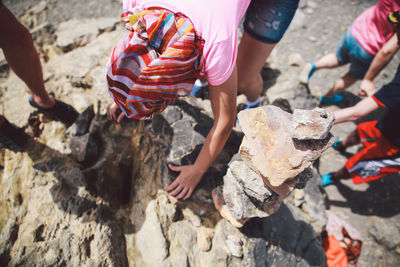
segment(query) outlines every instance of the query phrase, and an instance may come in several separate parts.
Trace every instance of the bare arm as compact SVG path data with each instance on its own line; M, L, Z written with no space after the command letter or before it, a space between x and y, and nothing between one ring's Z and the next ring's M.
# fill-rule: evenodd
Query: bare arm
M189 198L205 172L217 157L226 143L235 122L236 114L237 77L236 67L235 70L227 81L223 84L219 86L210 86L210 96L212 108L214 116L214 124L207 137L198 157L193 165L179 166L169 165L170 169L180 173L176 180L166 189L171 195L175 196L179 199L185 199Z
M378 108L378 104L374 101L372 97L368 97L359 102L355 105L354 106L342 109L339 110L334 113L335 117L335 124L336 124L349 121L354 121L364 116L377 109Z
M375 88L373 82L375 78L380 72L390 61L399 48L397 34L394 34L388 41L379 51L374 58L360 86L359 96L371 96L375 92Z

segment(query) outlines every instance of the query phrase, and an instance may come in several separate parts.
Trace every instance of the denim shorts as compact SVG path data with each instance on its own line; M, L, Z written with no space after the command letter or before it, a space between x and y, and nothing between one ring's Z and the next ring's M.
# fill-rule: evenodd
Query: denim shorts
M358 42L355 38L352 33L351 29L350 27L342 37L336 49L336 55L338 59L339 63L343 64L350 63L350 72L353 77L357 79L362 79L366 73L375 55L372 55L362 48Z
M299 0L252 0L246 13L244 24L244 31L257 40L265 43L274 44L280 41L290 24L298 7Z

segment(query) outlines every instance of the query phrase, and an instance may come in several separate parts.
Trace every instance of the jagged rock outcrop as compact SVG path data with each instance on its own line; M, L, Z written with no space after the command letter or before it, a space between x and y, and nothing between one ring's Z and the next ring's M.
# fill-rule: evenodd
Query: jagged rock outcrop
M286 196L295 188L303 188L308 180L313 176L310 166L333 142L333 136L329 132L333 122L333 115L321 109L309 110L295 110L293 115L275 106L271 105L240 112L238 116L244 136L239 153L243 161L237 157L230 162L227 173L224 177L224 185L220 188L215 190L213 195L216 206L220 211L221 215L227 219L237 227L241 227L249 218L258 217L266 217L277 211Z

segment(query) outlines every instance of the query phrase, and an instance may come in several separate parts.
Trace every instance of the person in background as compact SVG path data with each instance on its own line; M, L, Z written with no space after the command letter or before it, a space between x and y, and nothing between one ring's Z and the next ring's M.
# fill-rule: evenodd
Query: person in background
M5 5L0 1L0 46L12 70L16 73L19 78L23 80L29 89L31 94L29 103L40 111L49 114L68 125L73 123L78 115L77 111L68 105L51 97L46 90L44 85L42 69L38 54L34 46L32 38L27 28L22 25ZM17 127L9 122L3 115L0 115L0 145L9 149L17 151L23 150L29 138L22 129Z
M400 64L395 76L390 83L385 85L377 92L371 96L359 102L355 106L339 110L335 112L336 124L348 121L354 121L364 116L377 109L379 106L384 108L384 115L378 120L365 122L358 124L357 128L342 142L338 140L334 143L334 148L341 152L345 151L347 147L361 143L363 147L363 149L348 159L345 165L340 169L332 173L321 175L323 187L334 183L342 179L347 179L351 178L355 184L366 183L400 171L400 125L399 121L400 111Z
M333 85L320 99L322 103L338 103L343 100L343 96L338 93L349 87L358 80L363 80L360 87L359 95L362 96L372 95L375 90L372 81L387 64L398 50L399 46L397 42L397 38L394 34L394 26L387 18L390 13L395 11L400 10L400 0L379 0L379 2L367 9L360 15L355 20L351 26L343 36L336 49L336 53L331 53L324 56L316 62L311 62L306 64L299 78L301 83L308 84L311 77L317 70L337 68L350 62L350 68L348 72L334 83Z
M288 28L294 16L299 4L299 0L252 0L246 12L244 23L244 31L239 45L237 62L238 74L238 91L246 96L244 109L253 108L260 106L260 98L263 88L263 80L260 72L269 56L274 48L281 39ZM198 79L195 84L191 93L192 96L197 96L200 91L208 87L207 79Z

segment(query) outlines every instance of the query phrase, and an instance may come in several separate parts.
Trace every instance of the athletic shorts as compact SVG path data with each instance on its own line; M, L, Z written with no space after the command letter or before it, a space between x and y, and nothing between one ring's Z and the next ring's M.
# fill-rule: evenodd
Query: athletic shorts
M274 44L278 43L281 39L289 26L294 16L298 6L299 0L252 0L247 10L244 23L244 31L252 37L257 40L265 43Z
M343 64L350 63L350 72L353 77L360 80L364 77L375 55L372 55L359 45L358 41L355 38L352 33L351 29L350 27L342 37L336 49L336 55L338 59L339 63Z
M376 128L377 121L368 121L358 125L357 129L363 149L348 159L345 166L352 178L354 184L359 184L369 182L380 178L400 171L400 149L395 146L382 135L379 129Z

